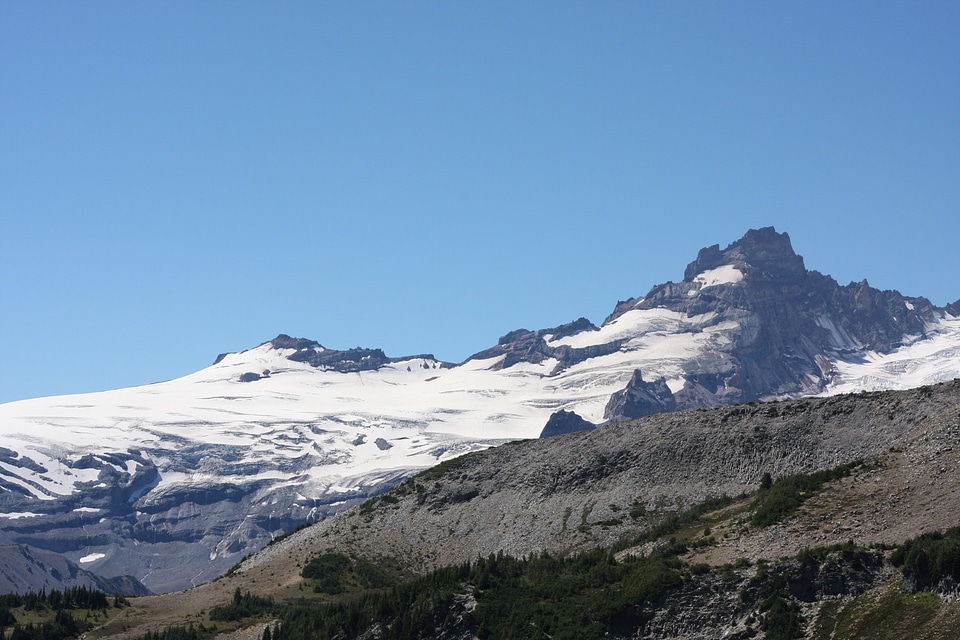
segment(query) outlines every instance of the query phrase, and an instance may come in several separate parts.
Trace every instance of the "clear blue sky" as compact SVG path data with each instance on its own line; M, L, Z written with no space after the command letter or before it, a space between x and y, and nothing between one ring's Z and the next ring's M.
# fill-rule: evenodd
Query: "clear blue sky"
M458 362L515 328L542 329L585 316L599 324L619 300L645 294L653 284L677 279L702 246L731 243L753 226L787 231L810 269L947 304L960 298L960 8L957 2L98 2L6 2L0 11L0 401L128 386L178 377L206 366L221 352L248 349L282 332L318 340L329 348L380 347L393 356L427 352Z

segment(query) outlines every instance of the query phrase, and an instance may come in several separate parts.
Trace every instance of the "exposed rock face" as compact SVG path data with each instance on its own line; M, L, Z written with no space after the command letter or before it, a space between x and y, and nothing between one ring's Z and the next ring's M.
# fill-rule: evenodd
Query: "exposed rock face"
M856 596L885 583L891 576L891 567L885 563L882 552L859 552L844 554L834 552L823 558L813 557L776 562L760 577L752 567L714 573L684 582L679 588L669 591L660 602L636 607L623 619L621 632L610 634L613 640L634 638L659 639L712 640L719 637L745 640L757 636L756 623L747 622L757 614L763 600L776 591L786 600L814 606L844 596Z
M329 369L344 373L353 373L365 371L375 371L388 364L405 360L416 359L435 360L431 354L424 354L402 358L388 358L381 349L372 349L357 347L353 349L343 350L326 349L316 341L298 338L293 338L284 334L280 335L270 342L276 349L296 349L295 353L288 355L288 359L295 362L304 362L318 368Z
M304 362L319 368L327 368L346 373L376 370L390 361L381 349L367 349L359 348L340 351L336 350L315 350L305 349L288 356L290 360Z
M733 243L722 252L717 244L703 249L699 253L696 260L687 266L684 273L684 282L693 282L698 275L725 265L732 265L739 268L748 266L772 280L795 280L804 276L806 271L802 257L795 254L787 234L778 234L772 226L756 230L750 230L739 240Z
M560 371L588 359L611 354L619 350L623 342L619 340L609 343L581 348L570 347L566 345L552 346L547 343L547 339L556 340L589 331L598 331L597 327L583 317L574 322L548 329L533 331L518 329L500 337L497 346L472 355L468 360L480 360L505 356L496 366L497 369L505 369L522 362L533 363L540 363L553 357L558 361L554 371Z
M540 363L551 358L556 359L555 374L587 360L632 349L631 338L619 337L606 341L600 337L606 328L634 311L668 310L687 320L685 326L678 324L676 331L696 333L710 331L722 337L682 366L683 388L674 393L677 409L703 408L776 398L816 394L825 391L838 375L834 365L839 360L862 361L869 352L888 353L927 333L930 324L945 314L960 315L958 303L941 310L924 298L906 297L897 292L876 290L865 281L842 286L830 277L805 268L803 258L794 252L788 236L769 227L750 231L722 251L718 244L701 250L696 259L686 267L683 282L657 285L645 297L619 302L600 330L584 319L559 327L537 331L517 330L502 337L497 346L474 355L471 360L504 356L495 366L506 369L520 363ZM574 344L561 339L576 336Z
M273 346L278 349L293 349L297 351L304 351L316 349L323 349L322 345L317 341L308 339L292 337L285 334L279 334L277 337L270 341Z
M943 313L924 298L910 298L893 291L881 291L871 287L864 281L841 287L831 277L805 269L803 259L794 252L786 233L779 234L771 227L751 231L721 252L718 244L701 250L696 260L688 265L682 283L667 283L653 288L644 298L620 302L605 324L634 309L666 308L691 316L707 315L709 324L731 323L738 327L727 334L732 342L709 355L710 360L687 364L686 386L676 394L679 408L688 408L740 403L781 396L820 393L835 375L829 363L843 357L861 358L866 351L888 352L902 345L906 337L924 335L928 323Z
M96 472L95 480L78 483L79 492L38 501L18 484L0 476L0 513L26 514L18 518L0 518L0 539L16 548L30 548L34 554L48 552L44 562L66 576L67 558L98 555L84 567L102 576L141 575L151 591L162 592L184 588L216 578L252 549L261 548L277 535L297 527L305 521L330 515L374 495L405 477L405 471L384 472L365 492L330 493L322 499L305 499L296 487L254 477L263 470L261 466L240 464L246 448L221 445L95 455L86 455L71 463L72 472ZM210 476L206 481L159 487L160 474L152 458L166 458L166 473L192 473L199 469ZM319 456L290 461L283 474L299 477L324 460ZM49 559L57 554L65 556L56 563ZM32 461L15 458L22 465ZM56 577L47 580L54 585Z
M611 421L638 418L659 413L667 413L677 410L676 400L662 377L653 382L644 382L639 368L626 388L614 394L607 403L604 413L604 420Z
M596 428L594 424L585 420L580 416L574 412L570 412L561 410L552 414L539 437L544 438L582 431L587 431Z

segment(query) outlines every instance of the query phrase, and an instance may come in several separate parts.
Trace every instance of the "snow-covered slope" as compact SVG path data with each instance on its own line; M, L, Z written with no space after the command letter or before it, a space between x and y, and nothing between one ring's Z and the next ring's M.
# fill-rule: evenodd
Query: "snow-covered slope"
M679 283L661 284L644 297L621 303L599 328L584 320L547 330L511 332L495 346L454 367L425 356L390 358L375 350L334 351L311 341L281 336L246 352L225 355L209 368L173 381L100 393L37 399L0 405L0 544L25 544L59 553L102 576L134 574L153 591L177 589L211 579L282 531L348 507L421 469L465 452L539 434L553 412L564 409L595 423L621 417L609 407L611 396L629 385L663 379L678 408L706 407L760 399L918 386L960 376L960 320L924 300L871 289L864 283L841 288L830 278L806 270L784 235L770 229L751 232L725 250L704 249Z
M960 318L945 314L943 318L928 325L926 335L905 336L903 346L889 353L866 352L862 357L855 360L839 360L834 363L837 373L835 379L828 385L826 393L832 395L865 391L899 390L924 386L960 378Z

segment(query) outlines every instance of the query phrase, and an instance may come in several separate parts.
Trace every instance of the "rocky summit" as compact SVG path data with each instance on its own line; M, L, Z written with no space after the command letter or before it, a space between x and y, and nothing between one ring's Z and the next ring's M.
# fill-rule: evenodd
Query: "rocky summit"
M0 544L54 554L99 577L133 576L154 592L176 591L209 581L286 531L353 507L423 470L465 454L509 442L599 425L596 431L613 430L623 420L756 402L874 390L910 389L960 377L960 302L940 308L924 298L871 288L866 281L841 285L828 276L808 269L786 234L767 228L751 231L722 250L719 245L703 249L683 271L683 280L654 286L646 295L620 302L599 326L583 318L547 329L509 331L496 344L458 364L441 362L427 354L394 358L375 348L332 349L315 340L281 335L245 352L222 354L210 367L173 381L113 391L0 404ZM670 443L662 455L678 456L683 443ZM568 478L568 469L556 469L558 479Z

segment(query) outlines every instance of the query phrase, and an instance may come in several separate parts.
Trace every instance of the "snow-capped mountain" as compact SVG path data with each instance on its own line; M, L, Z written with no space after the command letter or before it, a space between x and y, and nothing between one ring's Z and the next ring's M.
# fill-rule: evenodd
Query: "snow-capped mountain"
M769 399L918 386L960 377L960 301L946 308L861 283L840 286L829 277L806 269L787 237L770 228L751 231L722 251L718 245L702 250L679 282L656 286L644 297L620 302L599 328L584 319L552 329L510 332L494 346L455 366L425 355L391 359L378 349L333 350L309 340L280 336L246 352L222 355L212 366L174 381L99 393L37 399L0 405L0 544L20 544L55 552L103 576L133 574L154 591L176 590L211 579L285 530L346 508L441 460L475 449L539 435L552 414L564 410L595 424L653 413Z

